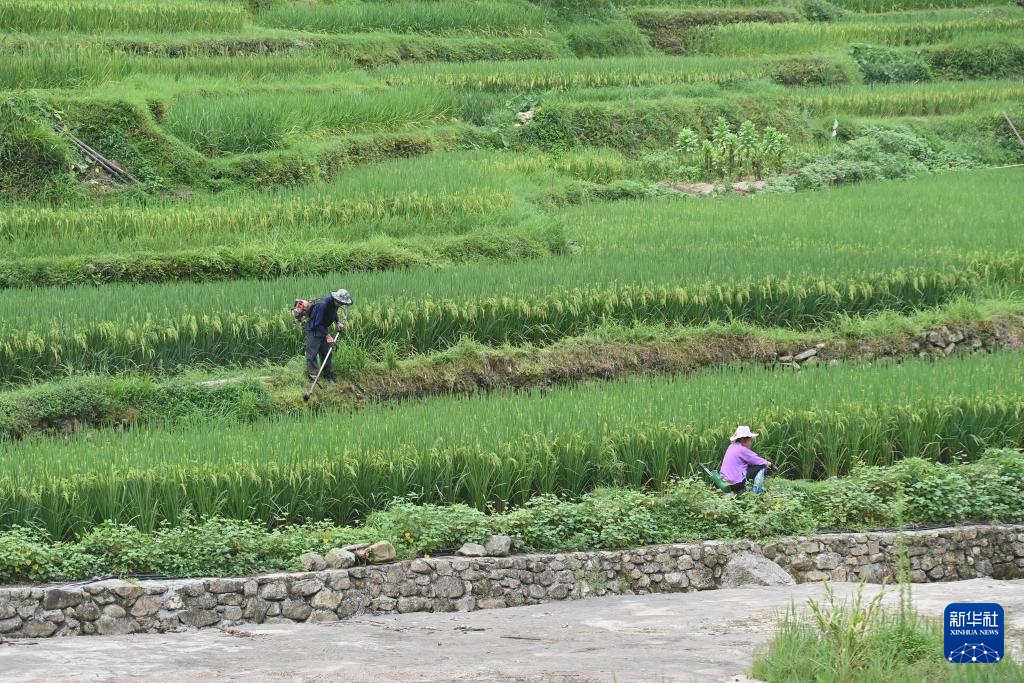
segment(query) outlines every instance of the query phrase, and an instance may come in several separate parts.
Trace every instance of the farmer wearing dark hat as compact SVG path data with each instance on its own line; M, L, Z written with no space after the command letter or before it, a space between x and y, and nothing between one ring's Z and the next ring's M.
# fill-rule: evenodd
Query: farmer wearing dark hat
M309 317L305 325L306 335L306 349L307 375L311 381L316 377L320 364L324 364L323 375L330 384L336 382L329 351L331 346L335 344L338 337L344 332L345 324L344 318L339 318L338 307L350 305L354 302L346 289L339 289L313 303L309 311ZM329 327L336 324L336 332L334 336L329 335Z
M768 468L775 468L773 463L761 457L751 449L753 440L758 434L751 431L750 427L740 425L730 438L730 444L725 453L720 471L721 477L731 488L732 492L737 493L744 491L748 481L752 482L754 493L759 495L764 493L763 483Z

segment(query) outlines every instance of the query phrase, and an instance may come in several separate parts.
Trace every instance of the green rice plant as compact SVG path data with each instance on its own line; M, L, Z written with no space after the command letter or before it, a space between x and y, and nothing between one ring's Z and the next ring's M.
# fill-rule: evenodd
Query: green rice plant
M0 73L0 88L12 90L38 88L71 88L89 86L123 78L131 71L128 62L124 57L94 46L67 47L60 49L40 45L3 56L4 68Z
M1020 447L1024 442L1024 404L1015 388L1024 366L1024 355L1008 353L935 363L918 361L873 367L851 366L781 374L729 368L682 379L645 379L557 389L541 395L494 396L368 408L356 414L326 414L256 423L92 433L89 438L39 439L4 445L0 460L0 529L17 524L40 524L64 538L106 519L137 524L182 523L192 515L222 515L269 524L325 519L344 522L385 506L395 496L416 495L421 502L444 504L467 502L479 507L521 505L538 492L553 489L571 497L600 486L662 487L669 478L690 476L694 462L718 462L736 422L751 422L762 434L754 447L789 474L799 474L802 455L819 447L822 428L832 433L836 451L858 449L858 456L894 446L900 457L918 456L906 444L944 443L936 459L949 463L977 446L956 441L964 435L986 447ZM855 425L882 424L877 436ZM829 470L816 466L807 474L824 478ZM323 434L337 431L345 438L323 440ZM949 416L939 421L926 419L932 413Z
M903 185L914 193L894 192L889 184L865 185L835 192L769 197L756 202L643 202L577 207L560 215L568 236L577 240L583 253L510 264L465 264L445 269L347 274L345 284L362 302L353 313L350 341L373 353L383 344L392 343L401 354L448 348L465 337L489 344L547 343L585 331L605 321L686 324L736 320L802 328L821 324L841 314L860 314L886 309L906 312L995 288L1019 289L1023 280L1015 207L1001 200L1018 179L1021 171L1005 170L934 176ZM33 296L63 301L57 318L42 307L26 306L24 292L0 292L0 355L5 382L86 369L107 370L148 369L167 373L195 363L246 364L288 358L297 352L299 338L284 309L293 298L316 296L339 286L336 275L264 281L122 286L40 291ZM641 217L645 230L628 230ZM758 254L737 263L737 253Z
M0 235L10 252L23 258L80 255L98 257L109 253L115 244L119 250L148 252L185 251L217 246L276 245L280 248L298 242L325 244L338 241L355 242L378 236L406 237L461 233L480 228L486 221L498 229L528 219L528 212L510 210L526 180L521 173L513 176L495 164L492 155L459 154L396 161L354 168L338 176L334 182L269 193L243 192L188 202L152 200L142 207L110 206L69 207L65 209L19 208L0 212Z
M1005 7L1008 3L995 2L991 0L832 0L835 4L852 11L870 13L886 13L901 10L924 10L940 8L959 8L997 6Z
M541 33L553 16L545 9L522 0L497 3L483 2L457 2L449 0L420 1L404 0L400 2L366 2L319 5L290 4L272 8L259 14L257 21L263 26L326 33L353 33L386 30L398 33L432 33L439 34L463 31L493 35L524 35Z
M764 7L767 3L763 0L635 0L616 0L615 5L622 8L645 7L675 8L710 7L716 9L726 7L730 8L739 7Z
M146 35L138 37L112 37L104 41L107 45L131 54L172 57L189 56L242 56L250 54L283 55L311 50L323 50L367 68L393 63L438 61L463 62L478 60L516 60L566 57L566 47L559 41L547 36L437 35L384 33L318 34L292 33L274 29L263 30L254 28L246 35L208 35L184 34L176 36Z
M407 129L448 119L456 112L453 98L436 89L413 88L393 91L356 91L333 93L266 93L213 98L196 96L179 99L166 114L165 124L172 133L206 154L245 153L283 147L293 136L323 131L336 134Z
M709 284L689 288L639 285L568 290L537 298L516 297L408 302L404 304L365 305L350 315L349 343L370 351L391 342L405 354L446 349L466 338L488 345L548 344L609 321L627 325L634 321L686 325L735 320L805 329L824 323L839 314L865 314L881 310L909 311L944 303L989 283L975 269L932 274L881 273L865 281L840 281L819 279L746 281L728 286ZM246 365L287 360L300 348L299 332L282 309L277 312L233 313L197 312L175 317L151 316L85 323L69 318L51 321L49 326L18 329L15 321L0 334L0 382L20 382L78 372L174 372L196 365ZM1022 263L1010 264L1002 276L1020 282Z
M138 283L227 280L276 277L284 275L334 274L417 267L441 267L480 259L495 260L510 259L514 260L551 255L565 250L565 240L557 226L495 229L496 222L517 223L515 214L500 217L487 213L487 229L461 230L469 221L450 226L453 235L399 239L388 238L380 234L370 239L333 244L318 243L287 247L249 243L244 247L219 247L178 252L117 254L104 256L40 257L29 259L0 260L0 287L66 286L79 284ZM384 227L380 222L373 222L374 230ZM352 225L352 234L363 226Z
M991 34L1019 31L1024 25L1024 19L999 16L992 18L929 21L911 17L904 21L876 21L792 24L735 24L690 29L686 51L691 54L742 55L803 53L861 42L891 46L915 45L950 41L960 35L982 31Z
M98 31L131 31L182 32L194 30L213 31L234 31L242 28L247 19L244 7L226 4L200 2L193 0L174 0L167 2L154 2L150 0L136 0L132 2L117 2L110 0L64 0L60 3L46 0L0 0L0 29L12 32L69 31L93 32Z
M748 58L698 56L694 57L653 56L520 61L516 62L478 62L460 65L442 64L407 64L383 68L377 72L378 77L394 85L420 85L427 84L498 92L551 90L570 91L580 88L601 88L613 86L642 86L687 83L724 82L764 77L770 70L773 60L756 60Z
M722 116L735 125L747 119L761 126L770 125L787 134L797 144L808 141L810 131L800 112L828 118L850 116L927 116L961 114L980 106L1006 103L1007 108L1020 97L1020 82L1009 79L998 81L974 81L955 83L890 84L882 86L834 86L826 88L803 88L784 94L773 92L752 95L694 90L695 86L671 86L576 92L546 96L530 125L517 129L519 144L549 150L559 150L583 146L603 146L634 153L654 152L674 145L680 128L688 127L703 135L710 134L717 119Z
M1016 100L1024 96L1024 86L1018 81L1007 80L1003 81L974 81L958 83L929 83L878 85L870 87L855 87L820 89L813 89L802 92L795 98L801 105L818 114L845 114L849 116L931 116L962 113L980 104Z

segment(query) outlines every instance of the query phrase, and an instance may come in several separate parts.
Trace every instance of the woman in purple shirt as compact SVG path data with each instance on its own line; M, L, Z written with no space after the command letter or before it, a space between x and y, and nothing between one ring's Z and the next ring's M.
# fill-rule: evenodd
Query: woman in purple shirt
M775 468L774 463L762 458L750 448L754 438L759 435L751 431L749 426L739 426L730 438L731 444L726 450L720 472L723 480L731 486L733 492L738 493L745 490L747 481L753 481L753 492L759 495L764 493L763 483L767 468Z

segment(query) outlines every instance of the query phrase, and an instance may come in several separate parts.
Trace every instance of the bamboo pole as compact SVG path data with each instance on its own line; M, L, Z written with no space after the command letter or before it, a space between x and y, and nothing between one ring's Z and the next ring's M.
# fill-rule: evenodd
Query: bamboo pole
M1004 119L1005 119L1016 136L1021 145L1024 146L1024 139L1018 131L1006 112L1003 112Z

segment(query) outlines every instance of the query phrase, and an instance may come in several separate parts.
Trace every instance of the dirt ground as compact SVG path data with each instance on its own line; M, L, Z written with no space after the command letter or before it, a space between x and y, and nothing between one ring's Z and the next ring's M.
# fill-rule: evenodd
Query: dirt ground
M226 630L210 629L178 634L59 638L0 645L0 681L152 681L189 683L235 681L553 681L579 683L590 681L742 681L757 647L768 640L775 615L793 603L804 607L807 598L823 596L823 584L806 584L792 587L731 589L704 592L600 598L517 608L460 613L363 616L337 623L300 625L250 625ZM959 601L998 602L1006 609L1007 643L1020 658L1024 626L1024 581L977 580L919 585L912 590L919 611L940 617L946 604ZM849 596L855 588L853 584L835 584L837 595ZM873 595L881 586L867 586L865 595ZM895 591L890 587L887 600L895 601Z

